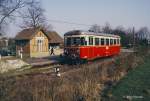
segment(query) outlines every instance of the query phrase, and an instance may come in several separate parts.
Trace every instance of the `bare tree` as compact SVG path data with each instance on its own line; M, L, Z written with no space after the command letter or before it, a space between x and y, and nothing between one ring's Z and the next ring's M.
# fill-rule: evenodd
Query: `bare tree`
M147 27L144 27L140 28L140 29L137 33L138 37L141 39L147 39L150 33Z
M99 25L95 24L92 26L91 27L89 30L89 31L97 33L100 33L101 31L101 27Z
M116 27L116 29L121 31L125 31L125 28L121 25L120 25ZM110 25L109 24L109 26L110 26Z
M35 28L42 27L44 29L52 29L52 26L47 24L46 21L46 17L44 15L44 9L41 7L40 2L34 2L36 3L32 3L27 9L27 11L23 12L22 16L23 20L23 25L20 27L25 28Z
M18 13L20 9L24 8L26 5L31 4L32 1L33 3L33 0L0 0L0 32L3 33L2 30L3 32L4 26L5 28L9 20L10 21L11 21L15 19L17 14Z
M110 24L109 25L108 21L102 29L102 32L105 33L111 33L112 31Z
M135 32L134 30L133 32L134 28L129 28L125 31L126 33L127 39L126 39L128 42L128 46L132 47L130 46L136 43L134 42L138 40L137 38L137 34ZM136 40L135 41L135 39L136 39Z
M145 45L150 43L150 32L148 28L146 27L142 27L142 29L141 27L137 33L136 33L138 40L139 44L145 44Z

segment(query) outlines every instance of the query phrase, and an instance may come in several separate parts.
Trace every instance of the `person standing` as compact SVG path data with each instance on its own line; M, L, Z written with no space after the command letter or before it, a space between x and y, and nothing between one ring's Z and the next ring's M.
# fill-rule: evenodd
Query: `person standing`
M49 55L55 55L54 52L54 48L52 46L51 50L51 54Z

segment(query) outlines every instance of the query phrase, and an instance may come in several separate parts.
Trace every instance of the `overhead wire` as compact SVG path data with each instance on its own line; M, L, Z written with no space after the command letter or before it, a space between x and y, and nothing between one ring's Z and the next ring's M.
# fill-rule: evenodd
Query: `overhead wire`
M74 25L87 26L89 27L93 25L84 24L71 22L69 21L57 20L49 19L48 21L59 23L62 23Z
M88 26L89 27L93 25L90 25L81 23L77 23L68 21L60 20L48 19L45 20L48 21L56 23L61 23L73 25ZM21 18L23 16L14 15L12 16Z

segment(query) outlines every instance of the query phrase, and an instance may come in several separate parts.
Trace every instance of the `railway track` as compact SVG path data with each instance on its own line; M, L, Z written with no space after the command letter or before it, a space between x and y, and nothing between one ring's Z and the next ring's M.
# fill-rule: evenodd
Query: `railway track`
M46 75L51 76L53 77L57 75L55 71L55 68L59 68L60 69L59 74L60 72L61 76L65 75L70 72L77 71L87 66L92 67L93 64L97 64L97 63L101 64L105 62L109 62L115 60L113 59L117 57L116 56L114 57L110 57L97 59L92 61L86 62L88 63L74 65L66 64L61 64L59 63L47 66L42 66L41 68L41 65L36 67L33 67L27 70L26 70L22 73L20 74L23 75L29 76L42 75Z
M80 70L82 68L86 67L86 66L90 67L94 67L91 65L97 64L101 64L113 61L122 55L123 57L123 55L127 55L127 53L120 53L120 55L116 56L101 58L94 60L86 62L88 63L80 64L75 64L77 65L71 64L65 64L61 62L57 62L49 65L37 65L30 68L25 69L22 71L17 71L12 74L16 76L17 75L21 76L22 75L29 76L44 75L52 76L52 77L56 76L55 68L59 68L60 70L59 72L62 76L67 74L67 73Z

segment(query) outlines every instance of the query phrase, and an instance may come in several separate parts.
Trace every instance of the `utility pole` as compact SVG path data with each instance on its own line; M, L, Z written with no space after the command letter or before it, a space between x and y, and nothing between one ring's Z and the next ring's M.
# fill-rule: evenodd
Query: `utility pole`
M133 36L133 50L135 50L135 30L134 26L132 30Z

